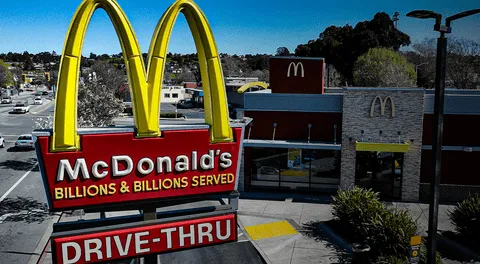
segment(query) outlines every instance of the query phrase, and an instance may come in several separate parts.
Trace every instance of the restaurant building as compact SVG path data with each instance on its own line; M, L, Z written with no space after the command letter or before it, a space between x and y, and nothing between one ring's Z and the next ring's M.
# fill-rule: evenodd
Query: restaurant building
M270 89L244 93L244 115L254 120L246 129L244 143L243 169L239 189L247 191L267 188L273 190L289 190L303 192L328 193L334 192L339 188L349 188L355 185L374 189L385 199L408 201L427 200L429 190L429 183L432 178L432 147L434 91L417 88L324 88L324 60L320 58L274 57L270 60ZM480 192L480 175L476 163L480 158L480 92L473 90L459 90L447 89L445 99L444 133L442 159L441 199L445 201L457 201L474 192Z

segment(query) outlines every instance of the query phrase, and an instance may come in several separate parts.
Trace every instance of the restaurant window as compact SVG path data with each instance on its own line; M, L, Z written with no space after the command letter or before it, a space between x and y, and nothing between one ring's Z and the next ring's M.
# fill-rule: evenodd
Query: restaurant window
M177 93L173 93L172 96L172 98L178 98L178 94Z
M165 98L170 98L170 94L168 93L166 93L164 94Z
M282 152L280 149L268 148L251 148L251 185L255 187L279 187L279 171L278 169L281 158Z
M328 191L332 190L332 187L338 185L340 181L341 157L341 152L337 150L312 150L310 153L311 174L310 185L311 189L320 191L323 190Z
M269 187L285 189L291 189L299 191L307 191L311 190L316 191L334 192L338 187L340 175L340 151L324 150L296 149L264 148L250 148L251 152L251 187Z

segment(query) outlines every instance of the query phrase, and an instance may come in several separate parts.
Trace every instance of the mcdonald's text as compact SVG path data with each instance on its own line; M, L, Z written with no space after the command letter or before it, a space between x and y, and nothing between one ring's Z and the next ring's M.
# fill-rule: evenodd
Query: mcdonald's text
M49 137L38 136L37 143L42 154L42 168L47 185L50 209L54 211L82 208L98 205L133 202L181 196L226 192L235 190L236 186L240 142L211 143L209 129L197 130L165 131L161 137L153 138L135 138L133 133L81 135L81 150L70 152L49 152ZM233 128L234 136L241 139L242 128Z
M75 263L92 263L110 261L132 257L136 257L149 254L160 253L203 246L236 241L237 237L236 220L236 216L233 212L229 214L169 223L164 223L126 228L117 229L117 230L83 234L79 235L54 237L52 240L53 245L52 247L58 263L70 264Z
M110 162L101 160L88 162L85 158L76 159L75 163L72 167L68 159L60 159L57 169L57 182L64 182L66 175L70 181L75 181L80 180L79 176L88 181L92 177L98 179L103 179L111 174L111 177L124 177L134 172L140 177L157 174L158 175L174 172L178 173L188 171L195 171L199 169L205 171L209 171L215 168L215 157L219 155L219 166L225 170L232 166L231 154L227 152L222 153L219 151L209 150L208 153L199 156L197 151L192 151L191 156L183 155L176 156L172 163L172 158L168 156L151 158L147 157L142 158L135 163L131 157L127 155L112 156ZM92 164L90 170L87 164Z

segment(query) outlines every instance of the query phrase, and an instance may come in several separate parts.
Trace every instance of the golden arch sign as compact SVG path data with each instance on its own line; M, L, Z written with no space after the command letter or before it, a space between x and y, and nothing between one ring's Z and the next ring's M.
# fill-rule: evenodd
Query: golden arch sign
M170 36L177 17L180 12L184 13L193 35L197 49L205 96L205 115L206 123L212 126L211 137L212 142L227 142L232 141L232 133L228 125L228 110L225 93L223 75L213 34L205 16L198 6L190 0L178 0L166 11L156 27L149 52L148 67L146 72L138 42L132 27L125 14L115 0L85 0L78 9L69 28L61 60L57 89L53 136L51 144L52 151L61 151L78 150L80 146L79 139L77 135L76 112L77 108L76 99L82 49L87 27L94 12L99 8L104 9L110 17L119 38L125 60L132 96L132 102L134 106L135 125L137 129L137 137L153 137L160 136L158 116L161 90L166 55Z
M302 79L304 76L304 67L302 62L296 62L298 63L292 62L289 65L287 72L287 77L290 77L292 69L293 69L293 77L294 75L295 77L298 75L298 71L300 68L300 72ZM293 65L293 68L292 67Z
M237 189L244 123L230 124L222 70L213 34L205 16L198 6L191 0L178 0L167 9L156 27L149 53L148 66L146 71L136 36L125 14L115 0L84 0L76 12L69 28L61 61L57 89L53 131L37 132L37 153L51 211L60 211L78 208L95 207L119 203L124 204L182 196L201 195L213 193L227 193ZM77 110L76 101L82 48L87 27L94 12L99 8L104 9L110 17L119 38L123 53L132 95L135 129L121 129L117 128L85 131L77 131L76 114ZM180 12L184 14L192 32L197 49L205 96L205 126L183 126L160 130L159 125L160 96L166 55L173 26Z
M269 89L269 87L267 83L263 82L250 82L252 83L248 83L240 87L237 91L237 93L242 94L249 89L253 87L260 87L264 89Z
M393 98L390 96L386 96L383 100L381 96L376 96L372 102L370 110L370 117L374 117L375 107L377 100L380 102L380 115L383 116L385 115L385 108L388 101L390 101L391 107L391 117L395 117L395 106Z

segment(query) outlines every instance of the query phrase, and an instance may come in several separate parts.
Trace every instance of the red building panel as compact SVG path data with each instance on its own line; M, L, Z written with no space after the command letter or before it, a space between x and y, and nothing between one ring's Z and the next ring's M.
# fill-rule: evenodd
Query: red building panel
M447 151L442 151L442 169L441 184L473 185L480 185L480 179L476 166L480 158L480 152ZM433 180L432 159L432 151L422 151L421 180L422 183L429 183Z
M480 124L480 115L445 115L444 117L443 146L480 146ZM432 145L433 123L433 114L424 114L423 131L423 145Z
M270 87L273 93L289 93L312 94L324 94L324 58L309 58L309 59L294 57L279 57L281 58L272 57L270 60Z
M334 142L334 125L337 125L336 135L337 137L337 144L341 144L342 122L342 113L316 113L294 112L257 111L246 111L244 116L253 118L253 126L251 132L250 139L272 139L273 133L273 124L277 123L275 138L277 140L292 140L307 141L308 137L308 124L312 124L311 131L311 141ZM247 135L249 127L248 126L245 134Z

